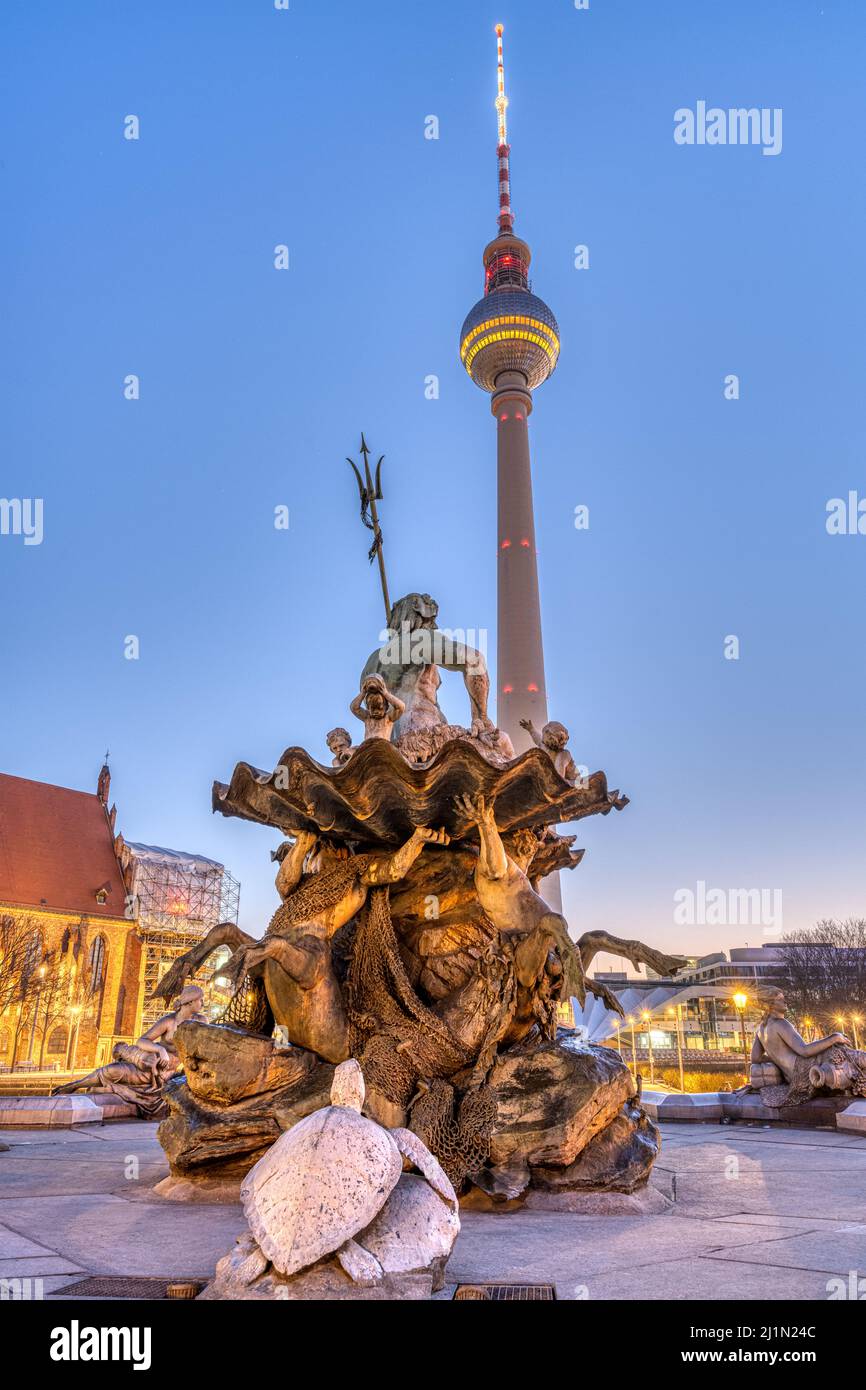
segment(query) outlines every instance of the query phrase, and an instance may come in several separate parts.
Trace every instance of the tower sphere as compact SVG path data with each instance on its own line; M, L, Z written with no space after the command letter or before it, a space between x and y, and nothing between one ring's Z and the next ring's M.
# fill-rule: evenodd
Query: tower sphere
M460 358L475 384L489 392L495 391L497 378L504 372L518 371L525 377L528 390L532 391L549 377L555 368L559 353L559 328L553 313L544 301L525 288L503 289L489 292L471 309L462 326L460 337Z

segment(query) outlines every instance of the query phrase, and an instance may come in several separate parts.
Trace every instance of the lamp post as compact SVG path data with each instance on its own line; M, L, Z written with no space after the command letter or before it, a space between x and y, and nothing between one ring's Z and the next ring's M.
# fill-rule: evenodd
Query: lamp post
M739 1016L741 1026L743 1055L745 1070L745 1079L748 1083L749 1073L749 1060L747 1048L746 1030L745 1023L745 1012L748 1001L748 997L742 993L736 993L733 997L733 1002Z
M684 1075L683 1054L681 1034L681 1022L680 1005L679 1004L668 1009L666 1013L675 1015L675 1030L676 1034L680 1087L681 1092L684 1092Z
M622 1055L621 1040L621 1022L618 1018L614 1020L614 1025L616 1032L617 1049L621 1057Z
M647 1028L647 1036L649 1059L651 1085L654 1084L654 1059L652 1046L651 1027L651 1015L648 1010L644 1010L642 1016Z
M855 1049L859 1050L859 1040L857 1028L857 1025L863 1021L861 1016L857 1014L852 1014L851 1018L853 1034L853 1038Z
M631 1026L632 1031L631 1056L630 1068L636 1080L636 1064L635 1047L634 1020L631 1015L627 1015L624 1021L626 1027Z
M802 1021L803 1027L808 1030L810 1035L807 1041L813 1041L812 1036L814 1025L812 1018L809 1016L805 1016Z

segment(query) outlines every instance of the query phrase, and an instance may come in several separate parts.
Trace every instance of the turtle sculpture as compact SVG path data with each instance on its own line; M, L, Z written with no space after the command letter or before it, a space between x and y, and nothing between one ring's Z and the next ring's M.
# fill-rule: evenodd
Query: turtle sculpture
M440 1275L460 1228L456 1194L443 1169L418 1136L403 1128L389 1130L361 1113L366 1090L359 1062L352 1058L335 1068L330 1104L305 1117L282 1135L248 1173L241 1188L241 1200L251 1233L240 1240L242 1258L220 1263L208 1297L282 1296L249 1288L245 1296L230 1287L239 1278L248 1285L267 1275L268 1289L274 1286L273 1274L289 1278L332 1255L352 1282L363 1287L377 1285L386 1277L438 1266ZM404 1161L420 1173L404 1172Z

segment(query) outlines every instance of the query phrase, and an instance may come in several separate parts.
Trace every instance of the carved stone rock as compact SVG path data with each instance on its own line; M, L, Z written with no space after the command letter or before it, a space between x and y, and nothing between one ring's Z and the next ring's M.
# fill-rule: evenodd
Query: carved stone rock
M594 1136L573 1162L564 1166L535 1166L532 1170L532 1186L546 1191L582 1191L632 1193L646 1184L661 1144L660 1131L639 1107L626 1103L614 1118Z
M519 1197L528 1189L535 1170L567 1170L597 1136L611 1124L634 1091L632 1076L616 1052L608 1048L581 1045L576 1039L562 1035L555 1041L540 1043L534 1038L499 1055L490 1073L489 1086L496 1102L496 1114L489 1140L488 1164L472 1177L474 1182L491 1195L504 1200ZM610 1150L614 1152L625 1136L620 1132L611 1137Z
M284 1131L328 1102L334 1068L301 1049L280 1049L273 1041L230 1027L187 1023L176 1033L179 1054L187 1071L186 1077L173 1079L163 1091L170 1115L159 1127L159 1140L169 1160L171 1179L159 1184L159 1194L177 1200L194 1199L195 1186L218 1200L236 1200L241 1179Z
M426 1268L400 1272L386 1272L376 1285L360 1284L351 1279L335 1258L328 1257L311 1267L291 1276L280 1275L262 1253L250 1232L239 1238L233 1250L218 1262L213 1280L199 1296L201 1301L416 1301L429 1299L443 1284L443 1262L437 1261Z

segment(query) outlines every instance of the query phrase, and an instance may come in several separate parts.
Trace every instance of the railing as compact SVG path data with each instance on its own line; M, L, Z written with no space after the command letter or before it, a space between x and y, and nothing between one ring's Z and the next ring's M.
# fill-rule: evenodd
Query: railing
M11 1096L22 1094L49 1094L59 1086L77 1076L87 1075L88 1068L77 1068L72 1072L58 1064L40 1069L29 1068L25 1070L17 1067L13 1072L7 1064L0 1068L0 1095Z

